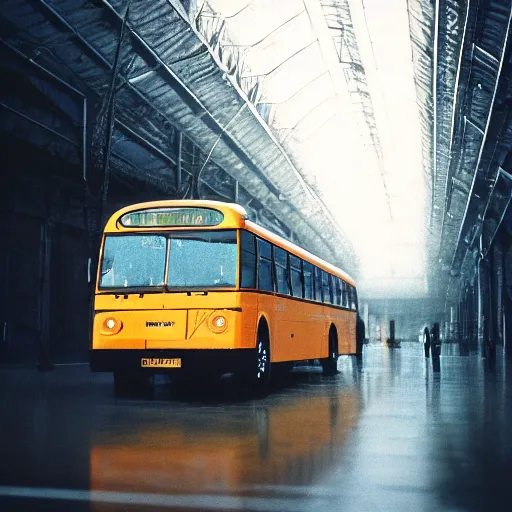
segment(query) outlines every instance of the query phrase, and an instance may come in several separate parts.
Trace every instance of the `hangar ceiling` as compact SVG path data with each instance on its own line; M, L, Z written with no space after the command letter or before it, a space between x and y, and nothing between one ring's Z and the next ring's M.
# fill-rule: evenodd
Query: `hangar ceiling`
M108 194L108 172L105 176L105 158L109 156L109 173L154 184L168 197L200 197L241 202L253 218L359 277L367 260L386 263L362 282L367 295L433 294L455 300L496 231L510 199L512 129L510 120L511 84L510 0L291 0L272 2L265 0L156 0L150 3L138 0L12 0L3 2L0 18L1 60L3 79L0 128L5 132L81 168L81 178L95 208ZM111 135L110 154L105 143Z
M354 245L360 263L359 286L365 295L388 294L401 295L426 293L424 253L425 175L422 165L421 131L414 79L407 6L403 0L389 0L384 3L370 0L289 0L282 2L263 0L208 0L203 2L188 2L190 19L237 82L254 104L309 185L323 200ZM394 25L393 38L388 37L391 21Z
M510 201L512 162L512 124L511 120L512 78L511 30L512 2L508 0L467 1L440 1L434 20L434 51L431 56L434 70L431 107L425 106L431 120L432 144L433 155L430 190L429 243L431 264L430 276L439 293L445 294L448 302L456 302L464 290L473 280L481 259L485 257Z
M103 145L107 134L108 101L111 79L114 75L114 116L111 151L112 172L138 176L162 186L168 197L201 197L211 199L238 201L248 209L254 219L285 236L296 240L307 247L318 247L317 252L326 259L344 266L350 272L356 272L356 261L352 246L318 196L308 187L255 109L225 72L194 29L189 24L187 15L179 3L162 0L151 2L151 8L144 2L66 0L61 2L46 1L20 2L4 2L2 13L2 64L10 75L27 73L27 66L37 72L31 79L40 90L45 90L48 78L56 75L68 93L73 90L87 99L88 141L91 149L84 174L93 189L95 181L102 184ZM26 111L31 107L16 97L16 91L10 91L4 102L4 111L9 115L8 128L42 113ZM29 129L32 142L62 153L62 133L49 126L59 140L59 144L48 145L46 138ZM129 10L117 62L115 58L121 29L128 4ZM64 107L55 93L50 99L60 111Z

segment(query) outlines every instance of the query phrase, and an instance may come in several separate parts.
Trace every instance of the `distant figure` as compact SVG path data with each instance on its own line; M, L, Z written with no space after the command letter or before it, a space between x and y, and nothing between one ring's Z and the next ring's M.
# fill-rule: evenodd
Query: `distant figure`
M432 334L432 356L435 357L439 357L441 349L440 335L439 324L435 322L433 327Z
M356 321L356 357L362 357L363 346L365 338L365 326L364 322L361 317L357 314Z
M430 334L428 326L426 326L424 330L424 347L425 357L427 358L429 357L431 341L430 340Z

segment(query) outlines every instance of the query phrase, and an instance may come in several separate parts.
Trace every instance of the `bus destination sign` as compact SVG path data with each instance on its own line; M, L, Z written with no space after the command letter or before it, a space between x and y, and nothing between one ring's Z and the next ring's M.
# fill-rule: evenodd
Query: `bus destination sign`
M214 226L218 225L223 221L224 217L223 213L217 210L206 208L181 207L177 208L156 208L136 211L123 215L120 220L121 225L128 227L173 227L196 226Z

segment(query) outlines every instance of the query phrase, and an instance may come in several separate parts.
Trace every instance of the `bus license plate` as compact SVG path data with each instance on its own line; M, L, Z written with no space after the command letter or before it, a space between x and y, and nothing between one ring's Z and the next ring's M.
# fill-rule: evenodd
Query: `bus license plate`
M181 358L141 358L141 367L164 368L181 368Z

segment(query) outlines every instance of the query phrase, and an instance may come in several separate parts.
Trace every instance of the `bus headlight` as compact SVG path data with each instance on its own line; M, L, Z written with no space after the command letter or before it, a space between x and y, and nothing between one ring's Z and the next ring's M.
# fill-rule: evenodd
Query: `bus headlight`
M227 328L228 323L226 317L222 315L216 315L211 318L210 323L210 328L213 332L217 333L221 333L225 331Z
M102 322L101 329L101 334L106 335L112 335L116 334L121 330L123 325L121 321L113 317L108 317Z

